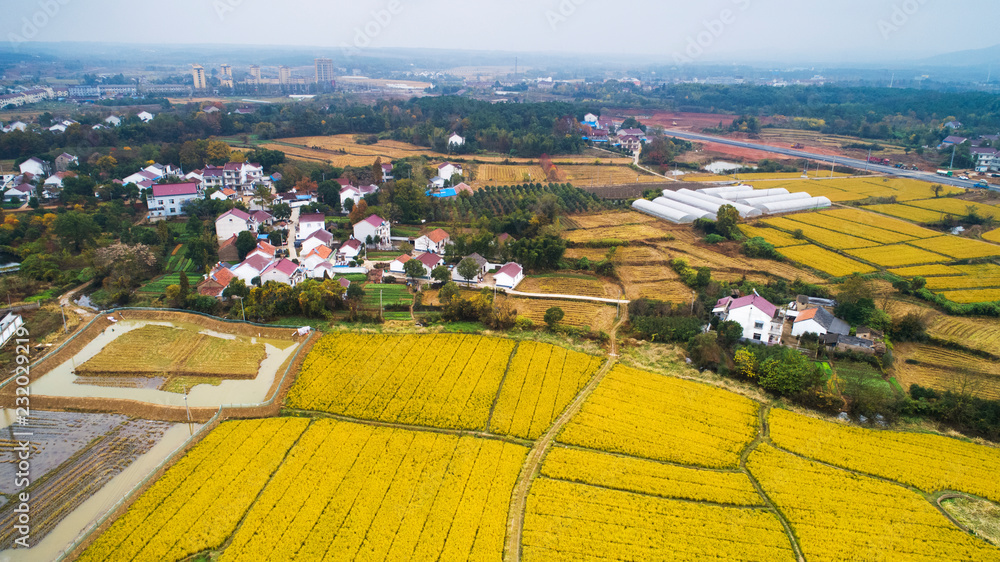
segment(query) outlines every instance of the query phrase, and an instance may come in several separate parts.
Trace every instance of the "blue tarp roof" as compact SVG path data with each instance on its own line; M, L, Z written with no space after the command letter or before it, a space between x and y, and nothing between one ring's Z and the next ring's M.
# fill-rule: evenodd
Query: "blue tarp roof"
M439 190L437 193L432 193L429 189L425 194L433 197L440 198L444 198L453 197L457 196L457 191L453 188L447 188Z

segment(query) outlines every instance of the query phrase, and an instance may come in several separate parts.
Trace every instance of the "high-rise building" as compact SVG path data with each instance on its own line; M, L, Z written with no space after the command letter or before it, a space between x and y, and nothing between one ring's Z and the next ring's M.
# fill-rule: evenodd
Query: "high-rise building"
M258 85L261 81L261 73L260 66L256 65L252 65L250 68L250 72L251 80Z
M234 86L233 75L231 66L228 64L222 64L220 68L221 68L221 86L225 88L233 88Z
M333 63L332 59L326 58L315 58L315 67L316 83L318 84L331 85L335 79Z
M290 84L291 80L291 69L286 66L279 66L279 84L284 85Z
M203 90L207 89L207 82L204 67L198 64L192 65L193 86L195 90Z

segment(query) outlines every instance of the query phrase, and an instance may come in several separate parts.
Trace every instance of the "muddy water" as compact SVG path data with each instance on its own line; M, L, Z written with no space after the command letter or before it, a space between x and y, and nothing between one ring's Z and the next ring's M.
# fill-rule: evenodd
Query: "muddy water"
M51 371L32 384L32 394L45 396L126 399L161 405L185 407L184 395L148 388L128 388L101 386L88 384L74 373L75 367L94 357L109 343L123 334L147 325L183 327L213 336L228 338L232 336L177 323L125 320L107 328L72 358ZM278 369L298 348L298 342L250 338L253 343L261 342L265 345L266 357L262 362L256 378L252 380L227 380L216 386L205 384L198 385L189 390L186 404L191 407L215 407L232 404L257 404L266 400L268 391L275 379Z
M192 427L195 432L201 427L196 424L190 427L186 424L176 424L167 430L163 437L151 450L140 457L66 517L39 543L33 543L30 549L13 549L0 551L0 562L33 562L45 560L55 560L100 518L107 513L139 483L173 452L191 438Z

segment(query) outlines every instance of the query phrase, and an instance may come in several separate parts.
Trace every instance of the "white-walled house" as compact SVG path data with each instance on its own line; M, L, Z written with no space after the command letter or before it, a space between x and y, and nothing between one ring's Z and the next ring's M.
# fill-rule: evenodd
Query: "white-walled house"
M448 181L456 174L463 176L463 169L461 165L448 162L446 162L438 166L438 177Z
M303 279L304 275L299 266L287 259L282 259L269 265L261 274L261 284L271 281L294 286Z
M48 176L50 169L49 164L36 157L32 157L20 164L19 167L21 174L29 173L37 177L44 177Z
M436 254L430 253L424 253L414 258L423 265L425 270L424 277L430 277L433 269L444 264L444 259Z
M147 205L151 217L169 217L185 215L183 208L186 203L199 197L198 183L181 183L179 184L163 184L153 185L151 189L151 196L147 197Z
M413 259L410 255L402 255L391 262L390 261L389 270L390 272L402 275L405 274L404 267L405 263Z
M843 320L837 318L831 313L824 308L818 307L799 312L793 324L791 335L794 337L799 337L807 333L813 333L822 336L830 334L850 335L850 327L848 323Z
M773 345L781 343L782 329L784 318L776 306L757 294L753 294L736 299L728 297L719 300L713 309L713 313L723 321L733 321L739 323L743 329L743 339Z
M321 213L314 213L312 214L304 214L299 217L298 228L296 235L297 239L303 241L311 236L316 232L321 230L325 230L325 215Z
M234 208L224 213L217 218L215 224L216 233L219 240L226 240L242 232L255 230L251 216L244 211Z
M373 244L382 247L387 247L390 242L390 223L376 215L372 215L354 225L353 230L354 234L354 238L364 244L368 243L369 237Z
M355 239L346 242L338 249L336 258L337 262L346 263L355 259L360 255L363 246L362 242Z
M473 278L469 279L464 278L459 274L457 265L452 271L452 279L457 282L475 284L481 282L488 270L489 266L488 260L487 260L477 253L473 253L462 260L471 259L479 265L479 271Z
M498 272L494 274L494 280L497 287L510 289L514 289L524 278L523 268L519 264L511 262L504 265Z
M431 232L416 239L414 246L416 251L423 252L429 252L439 254L444 254L446 248L451 242L449 233L442 229L438 228Z
M457 133L452 133L448 140L449 146L453 146L457 147L464 146L465 142L465 138Z
M137 114L138 118L145 123L152 121L155 117L155 115L150 113L146 111L142 111Z
M12 198L17 199L23 203L28 202L35 188L29 184L21 184L7 190L3 194L4 201L10 201Z
M312 270L320 264L324 262L328 262L331 257L335 253L332 249L326 246L320 246L305 254L299 259L300 264L304 267L307 272Z
M253 279L261 276L262 272L270 265L271 261L260 255L255 255L246 259L234 268L232 270L234 275L244 281L247 286L251 285Z
M349 185L342 188L340 193L341 205L345 213L347 212L347 201L352 200L355 204L361 201L366 196L378 192L379 190L378 186L374 185L364 186L353 186Z
M316 248L321 246L332 247L333 241L334 241L333 236L328 230L323 229L314 232L302 242L300 253L307 254Z

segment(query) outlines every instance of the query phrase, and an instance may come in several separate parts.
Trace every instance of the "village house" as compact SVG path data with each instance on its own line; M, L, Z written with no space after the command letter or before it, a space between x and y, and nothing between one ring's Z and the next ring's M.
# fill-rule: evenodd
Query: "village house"
M37 177L48 177L50 169L49 164L36 157L31 157L20 164L19 167L21 174L29 173Z
M12 199L16 199L22 203L27 203L34 192L34 186L24 183L11 188L4 192L4 201L9 201Z
M123 121L118 117L113 115L104 119L104 122L110 126L117 127L121 125Z
M795 318L791 334L794 337L800 337L805 334L810 333L824 336L830 333L846 335L850 334L850 327L848 323L843 320L837 318L831 313L824 308L816 307L799 312Z
M324 229L316 231L303 241L299 252L307 254L318 247L324 246L332 248L334 240L332 234Z
M718 301L713 309L713 313L722 321L733 321L739 323L743 329L743 339L773 345L781 343L782 330L784 317L777 307L755 293L741 298L726 297Z
M146 111L142 111L137 114L138 118L145 123L148 123L154 119L155 115L150 113Z
M380 247L386 248L390 246L390 223L375 214L370 216L354 225L353 230L355 239L367 245L371 244Z
M256 231L256 224L250 214L239 209L234 208L224 213L217 218L215 222L215 226L217 238L221 240L225 240L237 235L242 232L248 231L252 232Z
M79 161L78 157L69 154L64 152L55 159L56 172L67 172L71 166L78 165Z
M334 250L326 246L320 246L315 248L306 254L302 255L299 259L300 264L304 267L306 271L311 271L323 262L328 262L332 255L334 257Z
M363 245L359 240L352 239L341 245L337 252L335 260L339 264L345 264L356 259L360 255Z
M457 133L452 133L448 140L449 147L460 147L465 145L465 138Z
M272 281L287 285L294 286L304 279L304 272L293 262L287 259L282 259L272 263L264 269L260 276L262 285Z
M232 269L233 274L242 280L248 286L252 284L253 279L260 277L262 272L270 265L270 260L260 254L252 257L249 257Z
M212 297L221 300L223 299L223 292L236 277L230 269L223 263L218 263L212 270L197 286L197 291L200 295Z
M384 183L395 179L392 173L393 165L389 163L381 163L382 173L382 182Z
M47 178L43 184L46 191L50 191L56 193L63 188L63 181L67 178L72 177L76 177L76 173L64 171L62 172L58 172Z
M401 255L390 263L389 268L389 272L397 274L404 275L405 273L404 269L405 263L413 259L410 255Z
M424 271L423 277L429 278L433 269L444 264L444 260L442 257L432 253L423 253L418 256L415 259L423 265Z
M822 340L827 346L837 351L846 352L858 352L868 354L875 354L876 350L875 343L869 340L853 336L831 333L823 337Z
M446 162L438 166L438 175L430 180L430 184L434 187L443 188L455 175L464 176L462 165Z
M524 276L523 269L519 264L511 262L506 264L502 267L494 275L494 281L496 286L500 288L513 289L523 280Z
M450 235L442 229L438 228L431 232L416 239L414 246L416 251L423 252L429 252L443 255L447 246L451 243Z
M473 253L462 260L470 259L476 262L479 267L478 273L473 278L469 279L464 278L459 274L457 265L452 271L452 279L457 282L472 284L477 284L481 282L487 273L490 262L477 253Z
M233 263L239 262L239 253L236 244L238 238L238 234L233 234L230 238L220 241L218 252L219 261Z
M348 213L348 205L347 201L350 200L355 204L361 201L366 196L378 192L379 190L378 186L373 185L365 186L353 186L349 185L342 188L340 192L341 206L344 213Z
M235 163L229 162L223 168L223 174L224 186L232 189L241 191L245 194L252 195L257 183L263 183L264 176L263 171L263 167L257 163Z
M255 256L260 256L270 261L275 259L277 254L277 248L269 243L264 241L258 241L257 246L247 254L246 258L248 259Z
M627 135L623 136L619 136L618 139L620 147L633 153L639 152L642 147L642 142L639 137L632 135Z
M185 215L184 205L189 202L199 197L198 185L194 183L181 183L179 184L160 184L152 186L152 196L147 198L147 204L151 217L160 218Z
M321 213L315 213L300 215L296 235L297 240L304 241L317 231L325 230L325 215Z

